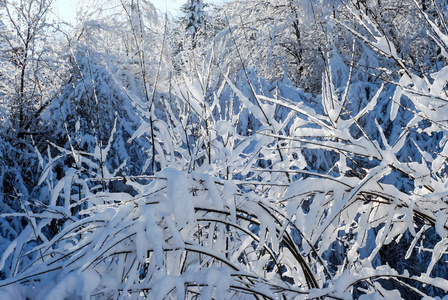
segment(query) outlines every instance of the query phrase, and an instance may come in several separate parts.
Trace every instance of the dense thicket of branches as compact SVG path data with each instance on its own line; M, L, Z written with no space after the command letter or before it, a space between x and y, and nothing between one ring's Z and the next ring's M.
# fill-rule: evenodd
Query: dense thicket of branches
M326 299L433 298L448 295L448 221L448 93L448 2L440 0L253 0L214 5L192 0L183 7L183 15L175 18L157 11L148 0L105 1L78 14L77 26L51 20L52 0L0 0L0 299Z

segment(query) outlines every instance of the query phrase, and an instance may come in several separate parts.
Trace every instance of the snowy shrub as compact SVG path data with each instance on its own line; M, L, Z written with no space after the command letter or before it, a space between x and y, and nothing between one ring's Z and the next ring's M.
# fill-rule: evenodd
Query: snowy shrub
M86 37L80 38L70 48L71 81L58 89L59 97L38 114L43 128L55 128L45 147L18 147L0 136L0 242L0 298L11 299L360 299L437 298L448 294L447 265L448 232L447 171L448 140L447 81L448 37L445 4L434 1L379 1L377 7L368 1L347 2L317 1L313 4L296 1L265 1L233 3L200 8L213 32L195 35L195 46L182 48L168 32L186 37L165 18L162 27L152 13L154 7L145 1L120 2L108 19L84 20L81 31L91 27ZM16 169L9 156L14 156L21 162ZM114 48L106 47L112 39L118 41ZM413 37L409 32L420 27Z

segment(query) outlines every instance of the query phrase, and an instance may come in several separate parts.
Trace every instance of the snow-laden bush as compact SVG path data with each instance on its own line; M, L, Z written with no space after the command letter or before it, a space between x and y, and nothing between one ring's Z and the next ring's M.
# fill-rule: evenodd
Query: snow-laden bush
M421 70L402 56L373 11L363 0L354 5L343 4L326 17L322 9L317 20L326 24L325 36L334 43L322 50L322 94L315 96L293 86L287 78L264 78L265 70L252 65L243 43L245 31L229 24L207 44L202 41L193 48L175 54L181 63L174 65L171 76L158 77L159 71L170 66L161 64L149 75L141 49L146 44L137 37L132 43L140 50L129 72L99 66L104 53L95 53L95 66L88 68L88 59L80 60L77 69L89 79L87 84L79 80L73 89L81 91L79 99L86 95L100 100L99 104L119 110L121 96L128 96L129 104L138 108L139 119L131 124L114 120L110 111L103 113L107 122L95 124L109 131L103 145L78 149L66 140L40 160L43 169L37 190L47 197L22 199L21 211L1 211L0 220L9 225L19 218L24 221L20 232L2 233L0 296L4 298L164 299L230 299L387 298L426 298L447 295L446 264L448 239L448 217L446 160L448 147L447 72L448 34L442 13L429 14L415 3L420 22L434 39L431 45L439 48L441 57L432 58ZM123 172L119 154L128 153L128 146L113 143L117 125L135 129L128 141L144 139L150 167L148 175ZM343 31L352 42L352 49L363 53L348 55L347 49L337 49L337 40ZM88 122L73 121L76 132L88 131ZM96 93L92 88L97 82L114 87ZM138 27L130 17L131 32L139 32ZM66 158L72 166L58 167ZM60 111L69 111L70 105L65 103ZM126 115L120 110L116 115L123 119ZM108 158L119 163L107 164ZM237 54L226 60L228 53Z

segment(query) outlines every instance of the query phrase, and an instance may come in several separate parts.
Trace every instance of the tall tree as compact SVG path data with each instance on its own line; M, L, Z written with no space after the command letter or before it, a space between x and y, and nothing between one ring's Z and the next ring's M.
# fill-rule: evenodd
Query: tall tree
M18 138L18 142L26 136L35 123L38 115L47 107L54 97L50 94L54 91L52 84L57 80L57 76L51 76L50 72L56 72L55 61L51 56L51 50L48 46L51 38L49 35L51 30L47 21L52 0L42 0L16 1L2 0L0 10L2 17L3 25L0 32L0 43L3 49L2 53L3 63L2 69L3 93L8 99L12 137Z
M194 49L196 42L196 37L204 25L205 21L204 16L204 5L203 0L190 0L183 6L183 10L185 14L186 22L186 33L187 37L191 39L192 45Z

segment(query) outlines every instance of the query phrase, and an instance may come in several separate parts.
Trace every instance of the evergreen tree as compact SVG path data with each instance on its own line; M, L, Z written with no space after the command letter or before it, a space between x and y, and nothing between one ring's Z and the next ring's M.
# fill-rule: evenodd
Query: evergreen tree
M205 24L204 9L204 5L203 0L189 0L183 7L182 9L185 14L186 23L185 27L186 31L186 35L191 41L194 49L196 44L196 40L197 36L203 28Z

